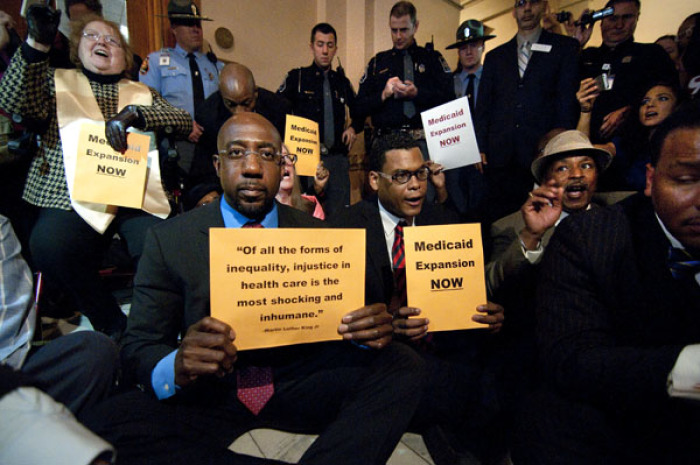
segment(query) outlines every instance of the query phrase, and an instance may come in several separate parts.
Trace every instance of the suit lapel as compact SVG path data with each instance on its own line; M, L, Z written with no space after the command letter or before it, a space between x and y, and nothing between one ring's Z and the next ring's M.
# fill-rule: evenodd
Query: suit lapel
M385 300L388 304L393 290L393 277L391 267L391 260L388 254L384 232L380 214L377 205L371 202L367 202L366 207L362 211L364 218L364 222L367 226L366 230L367 238L366 242L367 252L367 266L374 270L375 275L374 279L378 279L381 285Z
M656 289L655 293L666 309L676 315L683 324L679 330L690 334L697 334L700 329L700 288L694 280L680 281L673 278L667 266L667 256L670 243L659 225L650 203L642 204L632 211L630 217L630 222L638 268L644 276L648 276L646 285Z

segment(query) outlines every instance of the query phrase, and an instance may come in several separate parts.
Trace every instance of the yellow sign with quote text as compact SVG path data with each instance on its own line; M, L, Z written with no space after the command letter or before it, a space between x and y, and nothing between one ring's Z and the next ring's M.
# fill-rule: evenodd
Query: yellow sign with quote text
M295 229L211 228L210 238L211 316L229 324L236 333L235 344L239 350L253 349L341 339L337 329L343 315L364 305L365 259L365 231L360 229Z
M129 132L127 136L127 150L122 154L112 149L105 137L105 125L85 123L81 125L78 144L75 174L72 195L75 200L100 204L120 206L141 209L143 204L148 164L150 136Z
M290 154L294 154L298 157L295 167L297 175L311 176L315 176L317 167L320 161L319 125L314 121L294 115L286 115L285 144L289 150Z
M476 307L487 303L484 268L485 267L480 224L456 224L437 226L421 226L404 228L406 267L406 278L408 305L421 309L421 317L430 319L430 331L442 331L481 328L486 326L472 321L471 317L477 313Z

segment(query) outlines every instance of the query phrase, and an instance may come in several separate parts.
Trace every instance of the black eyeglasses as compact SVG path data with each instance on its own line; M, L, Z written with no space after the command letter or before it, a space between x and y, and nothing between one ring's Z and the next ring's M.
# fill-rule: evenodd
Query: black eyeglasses
M426 166L424 166L415 171L401 170L396 170L392 175L379 171L376 172L386 179L389 179L396 184L401 185L406 184L414 176L420 181L426 181L430 173L430 169Z
M230 147L232 148L221 150L219 151L219 155L224 157L232 161L239 162L241 161L249 155L254 154L258 156L263 162L273 163L281 166L286 160L293 164L296 162L297 156L293 154L284 155L275 151L273 148L262 148L257 151L244 149L239 147Z

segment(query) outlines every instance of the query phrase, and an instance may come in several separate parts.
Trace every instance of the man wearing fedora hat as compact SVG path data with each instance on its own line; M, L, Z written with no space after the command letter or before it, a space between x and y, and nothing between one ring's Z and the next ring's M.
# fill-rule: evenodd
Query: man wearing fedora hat
M457 99L464 96L468 98L470 112L473 119L482 73L482 59L485 41L497 37L490 34L491 28L486 27L482 22L475 19L470 19L461 23L456 33L456 42L450 45L446 49L458 49L459 62L453 74L455 93ZM462 215L470 219L476 219L480 217L479 210L485 185L482 175L474 165L452 169L445 172L446 186L453 204Z
M519 210L495 222L491 227L491 255L486 267L486 279L489 298L502 305L508 310L501 337L502 344L494 356L494 369L499 375L498 395L505 410L505 417L508 422L509 413L515 410L523 395L529 391L534 378L535 345L534 328L535 293L540 273L540 262L555 229L568 215L574 215L592 208L598 177L610 164L612 157L607 151L594 147L583 133L575 130L556 129L547 133L539 145L544 147L531 165L531 172L539 185L529 192L528 198Z
M211 21L213 20L201 14L196 4L188 0L170 0L167 10L172 33L176 41L175 48L164 48L148 55L140 70L139 80L158 91L172 105L186 110L193 117L193 129L186 141L178 141L177 147L180 158L180 166L188 172L194 153L194 147L202 133L203 129L197 121L195 110L199 104L218 89L218 75L223 65L213 53L202 53L203 40L202 21Z

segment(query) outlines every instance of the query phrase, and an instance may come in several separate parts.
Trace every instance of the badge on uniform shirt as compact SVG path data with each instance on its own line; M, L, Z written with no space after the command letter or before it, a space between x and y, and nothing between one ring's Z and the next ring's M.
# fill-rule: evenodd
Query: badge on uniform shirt
M149 67L149 60L148 55L143 61L141 66L140 69L140 74L145 75L148 73Z
M421 64L418 65L418 69L419 73L424 73L425 71L425 65L421 63Z
M632 56L626 56L620 61L625 64L626 64L631 62L633 58Z
M208 72L208 77L210 81L213 81L214 79L214 77L212 73L210 72Z
M169 66L170 64L170 56L161 54L159 58L159 65L162 66Z

